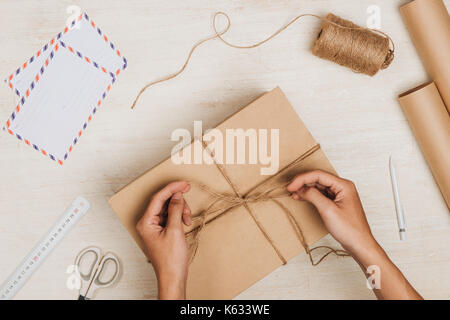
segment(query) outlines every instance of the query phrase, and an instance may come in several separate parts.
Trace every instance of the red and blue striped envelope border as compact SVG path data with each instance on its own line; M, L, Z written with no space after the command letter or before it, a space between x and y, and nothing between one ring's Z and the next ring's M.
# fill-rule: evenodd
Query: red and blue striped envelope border
M26 68L28 64L33 62L35 56L38 56L47 50L52 48L49 55L34 78L29 87L24 94L20 96L17 89L15 91L20 97L19 101L5 125L3 129L37 151L62 165L72 151L74 147L78 142L88 124L99 109L111 88L112 84L116 81L116 77L120 74L120 68L113 72L108 70L90 58L63 42L53 39L40 50L27 62L13 74L8 78L9 86L13 88L10 82L16 74L17 75ZM92 109L89 116L83 124L65 154L63 159L59 159L55 156L32 142L31 140L24 137L19 134L12 131L10 127L16 116L26 104L27 98L31 95L33 90L36 86L48 66L54 58L57 52L61 50L67 50L79 58L85 63L88 63L102 72L108 74L111 78L111 83L107 86L96 104ZM72 22L72 26L84 17L90 24L94 28L96 28L98 34L103 37L104 41L108 42L112 50L115 50L116 54L122 58L124 63L121 70L125 69L127 65L127 61L109 40L85 13ZM59 33L56 38L59 39L63 33ZM64 33L69 29L66 27Z
M14 87L12 80L16 77L23 71L41 55L46 53L50 49L60 40L63 35L67 33L70 29L66 26L62 32L60 32L40 49L31 58L26 61L15 71L8 76L5 80L7 84L15 93L19 97L24 94ZM77 22L79 22L83 19L87 21L92 28L96 31L99 37L105 41L116 54L121 58L122 58L123 64L121 68L123 71L127 66L127 60L120 52L116 47L94 22L85 12L76 19L71 22L71 28L73 28ZM120 67L119 69L110 71L118 75L120 72Z

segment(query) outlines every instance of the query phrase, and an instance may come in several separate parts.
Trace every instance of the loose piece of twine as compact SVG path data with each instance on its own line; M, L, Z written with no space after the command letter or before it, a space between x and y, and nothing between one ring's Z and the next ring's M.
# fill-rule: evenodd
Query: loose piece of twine
M190 242L190 263L192 263L196 255L199 246L201 234L205 227L231 210L243 206L254 220L259 229L270 244L284 265L288 262L270 237L249 206L249 204L271 201L277 205L285 214L299 241L308 255L312 265L316 266L322 262L328 255L332 253L338 256L350 256L347 252L343 250L334 249L327 246L320 246L310 249L308 245L301 227L289 209L280 202L279 199L292 196L286 189L287 183L270 186L265 190L261 192L256 192L265 185L269 184L273 179L301 162L320 149L320 145L315 145L294 161L275 175L254 187L245 195L241 195L236 187L226 173L223 166L216 163L219 170L233 190L234 194L223 194L215 191L205 185L194 182L188 182L192 185L211 195L215 199L199 215L193 218L194 223L200 220L199 226L187 233L187 237L192 237ZM314 261L312 254L313 251L322 248L328 249L328 252L323 255L318 261ZM207 219L212 215L214 215L211 219Z
M384 69L388 67L394 58L394 43L388 35L379 30L360 27L346 20L330 14L326 18L313 14L301 14L294 18L271 35L265 39L252 45L238 45L230 43L222 37L231 28L231 22L229 16L223 12L215 12L213 19L213 28L215 34L198 42L192 47L182 67L176 72L166 77L148 83L140 90L131 107L133 110L143 92L150 87L159 83L167 81L176 77L182 73L186 68L195 50L204 43L214 39L218 39L228 46L239 49L249 49L257 47L271 40L301 18L308 16L316 18L324 22L318 38L315 43L313 50L314 55L327 59L350 68L355 72L373 75L380 69ZM216 20L219 15L226 17L227 25L223 31L218 31L216 25ZM389 43L393 45L391 50ZM380 56L382 60L380 64Z

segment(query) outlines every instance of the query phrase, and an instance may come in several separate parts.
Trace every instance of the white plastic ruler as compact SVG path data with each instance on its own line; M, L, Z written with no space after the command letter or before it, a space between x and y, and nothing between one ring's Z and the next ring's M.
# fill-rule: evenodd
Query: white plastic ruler
M12 299L32 275L44 261L51 252L76 224L83 215L87 212L90 207L89 201L82 197L77 197L72 203L64 212L59 219L49 231L41 239L10 276L2 285L0 288L0 300Z

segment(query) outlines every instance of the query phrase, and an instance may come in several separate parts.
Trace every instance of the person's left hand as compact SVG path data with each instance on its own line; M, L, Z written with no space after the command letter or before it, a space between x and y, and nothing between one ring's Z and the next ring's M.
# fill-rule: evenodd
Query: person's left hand
M188 248L183 228L183 222L186 226L191 224L191 211L182 195L190 190L190 186L187 182L181 181L177 181L169 184L157 193L152 199L144 215L139 221L136 227L144 243L146 254L153 266L158 280L159 294L159 299L184 299L188 268Z

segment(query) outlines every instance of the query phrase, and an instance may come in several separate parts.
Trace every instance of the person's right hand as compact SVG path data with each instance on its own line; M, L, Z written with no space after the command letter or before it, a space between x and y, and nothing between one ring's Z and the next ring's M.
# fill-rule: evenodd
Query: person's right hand
M350 253L356 255L362 250L374 248L377 244L372 234L369 226L360 200L355 185L351 181L343 179L329 173L319 170L315 170L309 172L300 174L293 179L291 183L287 186L287 190L292 193L292 198L296 200L305 200L313 204L317 209L327 229L336 240Z
M421 297L387 255L373 237L355 186L352 182L319 170L315 170L297 175L287 187L287 190L292 193L293 200L305 200L313 204L317 209L327 229L336 240L341 243L344 249L351 254L361 267L364 273L368 278L376 296L380 299L423 299ZM372 269L369 267L377 267Z

